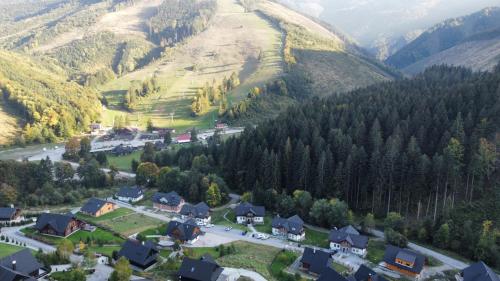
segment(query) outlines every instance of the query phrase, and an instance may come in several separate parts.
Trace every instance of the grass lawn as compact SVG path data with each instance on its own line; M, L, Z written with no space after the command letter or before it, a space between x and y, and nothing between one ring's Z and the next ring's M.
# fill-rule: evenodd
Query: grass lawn
M350 272L349 268L348 268L345 266L341 264L335 262L334 261L332 265L334 270L343 275L344 273L348 273Z
M383 259L383 258L385 251L385 242L383 241L369 240L368 247L367 252L368 250L367 256L366 258L373 263L376 264L380 263Z
M160 256L166 258L170 257L169 256L172 252L171 250L163 249L161 250L160 251Z
M165 235L167 226L167 224L164 224L157 227L148 229L144 231L143 231L139 233L144 236L157 235Z
M2 258L6 256L8 256L21 250L25 248L22 247L8 244L0 243L0 258Z
M66 238L71 241L75 245L81 241L86 242L88 238L95 242L100 241L104 244L120 244L124 242L124 239L116 236L112 233L101 228L97 228L94 232L91 232L80 230L72 234ZM26 234L33 235L45 242L54 245L58 244L63 238L38 233L34 228L25 228L20 231Z
M284 274L284 270L292 264L299 256L299 255L293 252L287 251L281 251L283 252L278 253L270 266L270 271L273 276L279 279L285 279L283 278L278 278Z
M266 279L272 281L278 280L271 273L271 265L275 259L276 255L282 250L276 248L242 241L239 241L226 245L227 246L234 244L236 253L219 257L219 254L216 248L191 248L193 257L197 258L207 253L213 256L219 264L224 267L243 268L257 272L262 275Z
M130 154L121 156L115 156L111 154L107 154L108 163L108 167L112 165L116 167L118 170L123 171L131 172L131 163L133 159L139 160L142 152L142 150L137 150L139 151L135 151Z
M121 246L104 246L100 247L96 246L91 246L93 247L88 247L87 250L89 250L89 251L102 254L108 257L112 257L113 250L114 251L119 251L121 248Z
M121 234L127 236L147 230L158 226L164 223L157 219L146 216L143 214L134 213L129 215L123 216L108 220L102 221L101 220L100 224L104 225Z
M317 231L307 228L305 228L306 235L306 239L301 243L304 244L311 245L320 247L325 248L329 248L328 233L325 233Z
M270 215L266 215L264 218L264 224L260 225L256 225L254 226L256 230L263 233L267 233L272 234L272 218Z
M104 221L115 219L115 218L131 214L135 211L125 208L119 208L114 211L98 217L89 216L81 213L77 213L77 218L89 223L100 223Z
M235 223L236 219L234 211L230 209L222 209L224 210L220 210L212 212L211 219L212 224L228 226L230 226L236 229L244 230L248 230L247 226ZM223 217L226 212L228 212L226 216L227 220Z

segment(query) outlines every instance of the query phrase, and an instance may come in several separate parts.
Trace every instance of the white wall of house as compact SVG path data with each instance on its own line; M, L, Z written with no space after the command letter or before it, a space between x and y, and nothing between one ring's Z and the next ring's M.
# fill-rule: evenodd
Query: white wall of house
M240 224L245 224L247 223L247 219L246 216L237 216L237 223Z
M288 233L288 239L294 241L300 241L305 240L305 232L300 235L296 235L294 234Z
M254 217L253 220L254 223L259 224L263 224L264 222L264 217Z
M137 198L127 197L120 197L119 195L118 200L125 202L137 202L143 199L144 197L144 195L142 195Z
M367 248L363 249L352 247L350 249L350 253L360 256L365 257L367 253ZM333 242L330 242L330 249L338 251L342 250L341 249L341 245L337 243Z
M194 218L197 224L198 225L203 226L211 223L211 216L210 216L206 218ZM185 215L181 215L181 219L183 220L187 220L191 218L191 217Z

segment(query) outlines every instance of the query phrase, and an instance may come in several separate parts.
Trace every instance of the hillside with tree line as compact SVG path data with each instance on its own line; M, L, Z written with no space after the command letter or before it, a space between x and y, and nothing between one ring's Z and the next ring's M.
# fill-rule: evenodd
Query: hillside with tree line
M500 222L497 215L500 211L497 202L500 198L497 165L498 127L500 123L500 67L492 73L475 73L463 68L433 67L415 78L381 84L326 99L315 99L291 108L276 119L247 130L238 138L232 138L220 145L211 145L205 149L182 149L174 157L159 155L160 165L177 165L182 169L190 169L192 160L203 153L214 170L222 174L227 184L239 192L251 192L254 202L275 209L296 190L308 191L314 198L339 198L357 213L372 213L379 218L395 212L412 219L412 224L400 224L395 230L421 241L457 251L470 258L482 259L495 266L498 260L498 246L494 238ZM331 227L332 223L316 217L315 222ZM447 232L442 228L448 228L446 240L439 238L439 233Z

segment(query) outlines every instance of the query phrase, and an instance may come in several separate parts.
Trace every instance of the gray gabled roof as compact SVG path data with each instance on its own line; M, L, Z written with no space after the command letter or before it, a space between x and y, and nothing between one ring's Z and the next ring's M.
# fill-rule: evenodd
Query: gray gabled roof
M6 275L5 279L2 277L0 277L0 280L4 281L4 280L9 280L7 276L13 276L17 275L30 276L28 275L36 271L38 274L38 270L43 266L36 260L29 249L24 249L13 254L0 259L0 268L3 267L5 268L4 273ZM14 271L12 268L13 261L17 262L16 263L16 268Z
M98 212L107 202L107 201L96 198L92 198L87 201L87 202L81 209L80 211L86 213L94 214Z
M122 246L121 250L118 253L118 257L124 257L128 259L132 264L145 268L152 264L156 262L158 251L154 243L150 241L147 241L143 243L139 241L127 240Z
M36 279L20 272L12 270L11 268L0 266L0 280L3 281L36 281Z
M152 201L156 203L174 207L179 205L181 202L182 198L177 192L173 191L172 191L168 193L163 193L159 192L155 193L152 198Z
M0 207L0 220L10 220L14 214L15 214L18 209L14 208L2 207Z
M388 281L388 280L371 269L367 267L368 266L362 264L356 272L351 278L354 281Z
M332 230L329 235L329 241L333 242L338 243L340 244L341 242L346 241L353 247L361 249L365 249L367 247L368 241L368 237L363 235L361 235L351 226L347 226L349 227L345 227L338 230Z
M389 264L395 266L399 268L407 270L411 272L419 274L422 270L425 262L425 258L423 255L408 249L404 249L391 245L387 245L386 248L383 261ZM409 267L401 265L395 262L395 261L398 256L400 257L404 257L408 258L412 257L411 259L415 261L413 267Z
M42 213L38 218L36 223L35 228L39 231L43 230L47 225L50 225L52 229L54 229L58 235L64 235L65 231L68 226L69 223L74 219L73 215L58 214L48 213Z
M348 226L343 227L339 229L339 231L344 232L349 234L360 235L360 234L352 225L348 225Z
M174 237L184 242L185 241L189 241L194 239L199 236L199 232L195 230L199 230L199 227L193 219L191 219L183 223L178 221L171 220L167 226L166 234L171 237L173 237L174 233L179 235L179 237Z
M122 187L118 192L116 195L119 197L135 198L139 198L140 196L144 194L143 190L140 188L136 186L132 186L134 187Z
M272 227L275 228L282 228L286 229L286 231L293 234L298 235L302 234L304 230L304 223L302 219L297 215L295 215L287 219L279 217L279 216L274 218L272 222Z
M223 268L218 265L211 256L205 255L199 259L193 259L185 257L178 272L179 278L181 280L186 279L190 280L203 281L213 281L217 280L223 271Z
M235 210L236 216L247 216L247 214L252 213L254 216L263 217L265 216L265 207L261 206L255 206L247 202L242 203L235 207Z
M329 267L332 262L331 258L331 254L325 251L317 249L306 247L304 250L303 255L301 259L301 262L309 265L309 271L317 274L321 274L327 267Z
M473 264L466 268L462 270L462 276L464 277L464 281L500 281L500 279L496 273L482 261Z
M209 217L210 215L210 210L209 206L205 203L201 202L195 205L187 204L183 205L183 206L180 212L181 215L190 216L197 218L204 219Z
M347 279L341 275L332 268L329 266L327 267L325 267L320 274L320 277L316 280L319 281L347 281Z

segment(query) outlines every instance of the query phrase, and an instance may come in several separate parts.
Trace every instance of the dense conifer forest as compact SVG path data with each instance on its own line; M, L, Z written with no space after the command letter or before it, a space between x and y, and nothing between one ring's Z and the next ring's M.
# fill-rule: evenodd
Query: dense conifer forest
M150 30L151 39L162 46L168 46L181 41L185 38L198 33L205 29L217 6L216 1L208 1L190 0L186 1L172 0L166 0L158 7L158 13L151 19Z
M500 68L492 73L475 73L463 68L433 67L415 78L384 83L324 99L313 99L291 108L277 118L246 130L240 137L230 139L220 144L214 142L205 149L183 149L166 164L178 165L182 169L189 169L194 156L204 154L232 188L241 193L250 191L254 202L279 211L281 202L285 202L297 190L307 191L314 198L337 198L346 203L353 211L362 215L371 213L380 218L396 213L414 222L395 228L399 232L423 242L458 251L471 258L480 258L494 265L498 255L494 234L498 226L500 190L498 184L497 161L498 131L500 123ZM311 215L314 222L313 211L301 210L307 216ZM440 236L448 229L446 239ZM329 222L325 222L325 226L334 226ZM470 245L463 249L459 245Z

